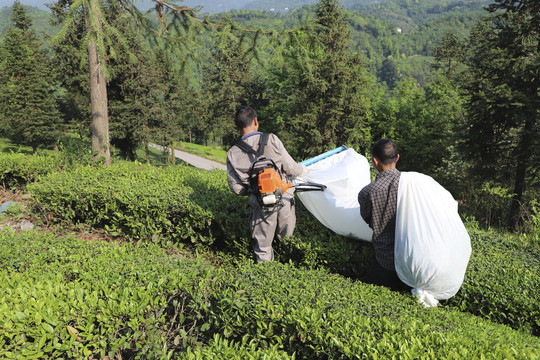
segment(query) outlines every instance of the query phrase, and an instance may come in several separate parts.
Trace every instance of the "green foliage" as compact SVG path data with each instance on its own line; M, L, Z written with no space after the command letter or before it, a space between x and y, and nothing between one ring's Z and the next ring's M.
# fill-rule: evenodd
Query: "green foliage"
M0 238L0 351L1 358L164 358L201 359L211 357L219 359L328 359L370 357L387 358L396 357L454 359L459 358L512 359L532 359L540 352L540 344L537 338L468 314L445 308L426 309L410 295L392 292L387 289L352 281L320 270L303 270L278 263L248 264L236 269L228 268L214 269L200 258L191 260L174 254L168 254L155 245L134 246L128 243L97 242L58 237L51 233L1 231Z
M381 138L389 138L396 142L400 156L398 168L404 171L414 171L429 174L456 193L465 176L459 171L462 165L455 163L460 161L459 155L452 159L453 151L452 147L458 140L460 127L464 118L459 92L445 77L436 77L424 88L420 87L413 79L409 78L399 82L389 98L385 97L379 98L371 124L373 136L373 142Z
M471 236L472 253L463 285L457 295L449 300L447 304L460 310L472 313L502 324L506 324L523 332L532 334L536 336L540 336L540 290L540 249L534 244L526 246L512 235L503 236L494 232L485 232L472 229L468 229Z
M133 239L177 241L212 244L215 240L213 233L215 225L214 208L208 208L210 201L200 203L199 199L211 193L197 193L196 189L185 185L186 181L182 176L182 167L162 169L130 163L120 163L108 168L90 166L78 167L69 172L65 172L44 178L38 183L28 188L43 211L50 212L57 218L77 224L85 223L94 227L103 228L112 235L121 235ZM225 205L216 202L214 206Z
M52 36L57 33L59 29L53 26L49 22L49 18L50 14L46 11L37 8L32 6L28 6L24 5L25 9L37 33L46 35L44 37ZM10 18L13 9L11 5L15 2L13 0L2 5L5 7L0 8L0 37L2 37L7 29L12 25ZM4 6L9 4L10 6Z
M4 35L0 49L0 133L6 134L18 143L31 146L36 153L38 146L56 144L60 135L61 127L61 115L50 83L51 73L45 53L40 50L40 43L32 27L31 21L22 5L17 0L13 6L11 17L13 24Z
M35 181L38 177L55 172L62 167L62 163L58 156L38 156L15 153L11 153L7 154L0 154L0 183L4 189L16 189L21 188Z
M285 350L281 350L278 343L268 348L262 348L258 346L256 341L249 341L247 336L239 342L228 340L217 333L212 339L207 346L200 348L187 348L186 353L181 355L178 359L187 360L203 360L211 358L217 360L230 360L234 359L243 360L279 360L296 359L295 355L289 355Z
M508 222L511 227L518 228L521 215L521 207L526 189L532 186L537 191L539 186L535 180L540 158L534 150L540 144L539 117L540 100L538 94L540 83L538 24L538 1L531 0L520 2L497 0L489 7L490 14L476 26L469 40L465 62L467 70L460 80L468 95L467 107L469 115L467 119L467 154L474 168L474 174L483 180L488 179L504 184L512 183L512 200Z
M307 271L274 262L240 267L226 283L230 285L216 294L211 300L214 305L210 308L211 329L234 341L250 341L263 348L270 347L275 344L302 359L375 358L409 357L414 358L523 358L534 357L540 345L537 338L510 329L470 315L442 308L426 309L417 304L412 296L349 280L320 271Z
M198 343L203 329L200 324L213 268L199 260L188 260L180 257L164 256L162 249L152 245L141 247L103 242L81 241L71 238L57 238L52 234L42 234L35 232L16 233L3 230L0 234L0 296L3 300L0 307L0 357L7 359L16 358L64 358L81 359L110 357L143 358L168 358L171 353Z
M316 22L311 28L290 32L289 37L280 49L274 53L270 67L270 77L268 82L270 103L265 111L274 121L274 129L292 156L296 158L307 158L344 144L353 147L367 148L369 129L366 124L370 108L369 81L362 55L350 49L350 27L346 20L345 13L338 1L321 1L316 10Z
M211 37L213 45L210 49L207 61L209 65L204 69L203 80L203 98L208 100L203 102L205 118L197 132L202 133L210 140L214 141L219 138L219 143L223 145L223 139L227 145L233 145L237 138L237 130L234 124L234 117L238 107L248 105L257 108L257 102L262 96L262 80L255 77L252 69L254 54L253 48L256 46L248 43L255 40L248 40L244 33L238 38L233 35L229 28L224 28Z

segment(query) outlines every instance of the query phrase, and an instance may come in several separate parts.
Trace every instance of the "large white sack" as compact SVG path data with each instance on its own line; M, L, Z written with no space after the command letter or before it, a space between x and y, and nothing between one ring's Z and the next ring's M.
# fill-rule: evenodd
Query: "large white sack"
M395 265L399 278L405 283L415 289L412 293L430 295L439 300L447 299L455 295L462 284L471 252L470 238L458 213L458 206L451 194L433 179L426 175L414 172L401 172L398 193L395 246Z
M295 179L294 184L305 182L312 182L326 185L328 187L323 191L297 192L298 197L309 211L324 225L336 233L344 236L368 241L372 241L372 231L361 217L358 199L358 194L362 188L370 183L370 168L367 159L350 148L339 153L332 155L309 166L310 172L304 177Z

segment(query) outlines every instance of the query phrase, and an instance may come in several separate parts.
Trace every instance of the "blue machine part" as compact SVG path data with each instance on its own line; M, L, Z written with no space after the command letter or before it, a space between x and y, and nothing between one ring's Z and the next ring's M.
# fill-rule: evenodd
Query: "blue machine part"
M300 162L301 165L308 166L313 164L328 157L341 152L347 149L349 149L344 145L314 157L306 160L302 162Z

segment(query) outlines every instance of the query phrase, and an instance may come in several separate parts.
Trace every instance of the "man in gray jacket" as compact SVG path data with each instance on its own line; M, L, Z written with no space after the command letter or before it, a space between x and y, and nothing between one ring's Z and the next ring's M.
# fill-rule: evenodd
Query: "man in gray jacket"
M274 236L281 238L293 235L296 222L294 203L294 189L289 189L283 194L281 204L264 208L259 202L256 195L250 191L249 172L252 164L256 159L254 155L246 152L235 145L227 152L228 185L233 192L238 195L249 195L250 214L249 219L252 235L255 242L254 252L258 262L274 260L274 253L272 247ZM296 163L288 153L277 136L270 133L263 153L265 157L273 160L282 173L291 177L302 176L308 173L307 167ZM241 140L248 144L255 151L259 151L259 142L263 134L258 131L259 125L256 112L250 107L246 106L239 109L236 115L235 122L236 126L242 133Z

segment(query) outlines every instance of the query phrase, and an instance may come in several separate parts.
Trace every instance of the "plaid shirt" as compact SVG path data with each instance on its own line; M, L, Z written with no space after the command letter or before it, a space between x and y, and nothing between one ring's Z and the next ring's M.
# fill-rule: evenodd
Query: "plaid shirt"
M373 231L373 236L372 241L375 251L375 256L380 265L389 270L395 271L394 258L395 227L396 221L397 197L400 173L397 169L390 169L377 174L375 181L363 188L358 195L358 200L362 217Z

